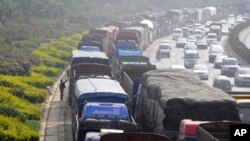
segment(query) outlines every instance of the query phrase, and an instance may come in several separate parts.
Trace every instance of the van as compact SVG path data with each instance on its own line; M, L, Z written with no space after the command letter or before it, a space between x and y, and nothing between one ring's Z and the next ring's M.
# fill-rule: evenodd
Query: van
M199 57L198 52L197 50L186 50L184 56L184 64L185 68L193 68L194 66L197 62Z

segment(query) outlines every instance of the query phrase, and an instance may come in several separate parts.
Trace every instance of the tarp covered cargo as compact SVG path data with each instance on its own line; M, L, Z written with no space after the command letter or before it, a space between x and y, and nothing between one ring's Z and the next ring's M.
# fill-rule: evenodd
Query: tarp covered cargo
M222 91L218 89L213 88L202 82L190 71L184 70L168 69L166 70L154 70L144 73L142 83L142 108L141 123L143 126L143 128L151 132L164 133L171 137L176 137L179 126L181 120L186 118L188 119L204 121L217 121L226 120L239 121L239 118L236 101L230 96Z

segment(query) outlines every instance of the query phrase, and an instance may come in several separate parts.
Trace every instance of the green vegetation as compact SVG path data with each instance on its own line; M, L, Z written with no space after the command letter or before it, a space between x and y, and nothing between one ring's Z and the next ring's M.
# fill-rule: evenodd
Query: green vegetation
M26 120L25 125L34 131L39 132L40 126L40 121L36 120Z
M42 44L30 53L37 57L37 62L31 65L29 75L0 75L0 89L1 93L0 98L0 120L3 115L6 120L9 119L10 121L6 122L6 126L14 126L9 123L15 117L15 123L17 119L18 121L23 123L16 123L18 127L19 126L28 126L24 128L28 129L26 133L28 135L18 138L22 131L16 130L11 129L13 128L8 128L1 130L1 126L3 126L0 121L0 137L3 136L0 140L31 140L38 141L38 133L40 126L39 122L41 115L41 108L40 103L44 102L48 94L45 88L53 84L55 77L59 76L68 64L72 50L75 49L78 42L78 40L83 33L79 34L75 34L69 37L63 37L53 41L50 43Z
M244 43L242 43L239 39L239 33L246 28L249 27L250 23L250 20L247 21L242 23L241 23L238 25L231 31L229 36L228 39L230 45L236 53L240 55L246 62L250 63L250 49L247 48Z
M39 140L39 137L37 133L26 126L21 122L17 119L16 118L8 117L0 115L0 140L3 141L35 141Z

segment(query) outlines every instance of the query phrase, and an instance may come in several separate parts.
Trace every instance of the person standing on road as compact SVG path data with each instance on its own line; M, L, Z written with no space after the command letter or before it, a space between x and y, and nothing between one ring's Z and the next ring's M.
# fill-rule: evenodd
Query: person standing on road
M63 96L64 88L66 88L65 84L67 81L66 79L63 83L63 80L60 80L60 100L62 101L63 100Z

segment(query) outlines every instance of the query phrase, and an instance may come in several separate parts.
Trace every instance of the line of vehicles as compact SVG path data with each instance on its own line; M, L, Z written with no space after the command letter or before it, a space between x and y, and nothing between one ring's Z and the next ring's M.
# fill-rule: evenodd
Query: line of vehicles
M142 125L144 117L140 113L144 110L141 106L143 102L142 95L143 82L145 72L156 70L156 66L151 64L150 59L141 54L145 51L154 40L170 34L175 29L185 24L192 25L191 22L204 22L207 20L215 20L220 17L220 8L210 7L197 9L185 9L181 10L173 9L162 15L145 15L135 20L121 20L109 23L103 27L90 29L88 34L81 37L78 46L78 50L74 50L72 54L70 67L68 71L69 83L69 104L72 109L72 133L74 141L100 141L114 140L118 136L124 139L133 141L142 139L150 141L154 140L165 141L169 141L168 137L150 133L143 133ZM198 53L194 51L194 45L199 43L193 43L186 47L187 41L181 40L178 35L173 38L177 40L177 45L185 48L185 62L190 56L191 68L202 68L202 66L195 66L195 62L192 62ZM161 43L157 56L159 60L163 57L170 57L172 45L167 41ZM206 33L200 29L194 31L193 37L202 39ZM210 27L210 31L214 30L215 37L218 41L220 36L218 32L217 25L214 28ZM199 48L207 47L201 41ZM184 35L184 30L179 30L182 34ZM186 40L192 41L192 37ZM194 25L198 29L199 25Z

